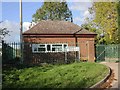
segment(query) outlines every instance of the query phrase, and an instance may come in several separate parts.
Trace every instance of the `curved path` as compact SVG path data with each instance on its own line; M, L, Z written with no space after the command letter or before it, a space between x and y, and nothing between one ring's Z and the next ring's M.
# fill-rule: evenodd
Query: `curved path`
M120 67L119 64L120 66L120 63L107 62L100 62L100 63L108 66L112 69L114 74L115 74L115 78L113 82L111 84L112 87L110 87L116 89L114 90L120 90L120 82L120 80L118 84L118 79L119 81L118 77L120 77L120 73L118 76L118 68ZM118 66L119 66L119 67L118 67ZM118 88L119 88L119 89L118 89Z

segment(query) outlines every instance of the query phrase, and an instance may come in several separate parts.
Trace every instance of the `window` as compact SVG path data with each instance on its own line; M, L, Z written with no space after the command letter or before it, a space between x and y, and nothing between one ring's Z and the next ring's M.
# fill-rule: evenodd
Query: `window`
M32 52L37 52L38 51L37 44L32 44Z
M38 50L39 51L40 51L43 52L41 51L45 52L46 50L46 49L45 45L39 45Z
M67 48L67 45L65 43L64 48Z
M52 51L62 51L62 45L52 45Z
M51 51L51 45L47 45L47 51Z
M35 53L40 53L53 52L64 52L65 50L68 46L68 44L62 44L58 43L60 44L32 44L32 52Z
M35 53L37 50L36 46L34 49Z
M32 52L45 52L46 50L46 48L44 44L32 44Z

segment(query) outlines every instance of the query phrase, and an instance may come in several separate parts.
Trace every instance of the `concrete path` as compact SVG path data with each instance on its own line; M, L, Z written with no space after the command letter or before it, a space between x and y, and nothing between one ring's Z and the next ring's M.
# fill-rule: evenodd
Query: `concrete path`
M101 62L101 64L107 65L109 67L113 70L113 73L115 73L115 80L112 83L111 85L113 86L111 88L114 88L114 89L117 88L117 90L120 90L120 82L118 83L118 81L119 80L118 77L120 77L120 76L118 76L118 64L120 64L120 63L113 63L113 62ZM119 86L119 89L118 89ZM120 74L119 74L120 75Z

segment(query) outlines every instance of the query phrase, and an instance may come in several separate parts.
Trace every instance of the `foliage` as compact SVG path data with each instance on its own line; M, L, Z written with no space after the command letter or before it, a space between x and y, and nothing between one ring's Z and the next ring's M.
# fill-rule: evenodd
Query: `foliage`
M109 44L120 43L119 36L120 29L117 28L120 27L119 20L120 22L120 14L119 16L120 12L119 13L120 9L120 3L116 2L94 2L93 5L89 10L90 12L93 17L90 23L92 23L92 26L96 26L97 31L98 31L99 29L99 33L97 32L98 35L98 41L101 42L105 41L106 44ZM105 35L104 36L103 38L100 37L100 33Z
M86 23L82 24L81 27L87 29L85 30L89 30L91 32L95 32L97 35L96 39L95 37L96 44L101 44L99 43L103 42L103 38L100 37L101 33L101 31L96 24L92 22L89 18L86 18Z
M85 62L87 63L76 63L65 65L49 65L37 66L28 68L20 69L7 70L3 70L3 88L79 88L86 87L86 88L91 86L92 85L96 83L105 77L108 72L108 68L106 68L106 66L100 64L94 63L89 63Z
M104 38L107 43L114 43L118 42L115 40L118 40L118 37L116 36L116 32L118 28L117 23L117 11L116 2L98 2L100 3L96 2L98 3L94 3L93 9L95 10L96 14L95 15L95 19L93 21L98 24L100 25L101 29L105 35L105 37ZM105 7L107 8L104 8Z
M44 2L41 8L39 8L33 16L33 21L36 22L40 21L41 20L49 20L47 19L56 20L62 20L71 21L72 23L72 14L68 7L66 2L64 1L62 2Z
M118 21L117 19L118 23L118 29L117 33L118 39L119 40L118 43L120 43L120 0L117 4L117 10L118 16L117 17Z

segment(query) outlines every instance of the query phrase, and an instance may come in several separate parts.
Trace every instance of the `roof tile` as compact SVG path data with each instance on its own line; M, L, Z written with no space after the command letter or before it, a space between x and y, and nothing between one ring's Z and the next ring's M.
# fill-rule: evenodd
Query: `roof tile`
M68 21L63 21L53 20L55 21L47 20L43 20L41 21L36 25L34 26L30 29L24 32L23 34L74 34L76 31L77 33L76 34L96 34L94 33L89 31L81 28L81 27L75 24Z

